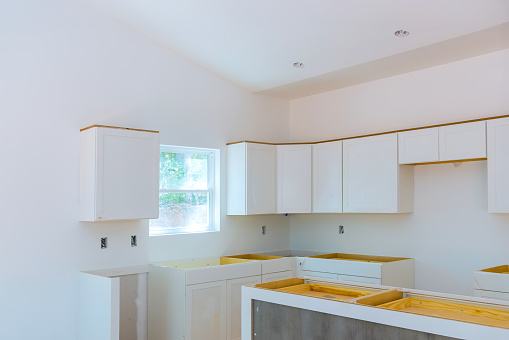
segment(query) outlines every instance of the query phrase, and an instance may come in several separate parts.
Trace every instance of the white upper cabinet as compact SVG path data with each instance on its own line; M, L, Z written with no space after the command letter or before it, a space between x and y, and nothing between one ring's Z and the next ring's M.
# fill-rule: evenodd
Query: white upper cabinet
M398 145L396 133L352 139L343 141L343 212L348 213L400 213L413 211L413 166L398 165Z
M420 129L402 132L398 132L399 160L399 164L412 164L440 162L470 160L486 158L486 121L475 122L442 126L433 128Z
M233 215L270 214L276 213L276 147L272 145L244 142L235 144L228 145L227 166L227 215Z
M471 159L486 158L486 121L478 121L480 122L475 122L443 126L439 128L440 161L464 160Z
M439 128L427 128L425 129L421 129L409 131L401 132L398 133L398 142L399 164L409 164L433 162L439 162Z
M342 141L331 142L315 144L312 146L313 182L312 181L313 192L312 196L313 200L313 213L342 213Z
M488 187L488 212L493 213L509 213L509 118L501 118L487 121L487 149Z
M277 213L311 213L311 207L311 145L301 144L295 145L276 145L277 155Z
M146 131L98 126L95 126L81 130L80 179L80 221L89 221L158 218L159 210L158 206L159 184L159 133L154 131Z

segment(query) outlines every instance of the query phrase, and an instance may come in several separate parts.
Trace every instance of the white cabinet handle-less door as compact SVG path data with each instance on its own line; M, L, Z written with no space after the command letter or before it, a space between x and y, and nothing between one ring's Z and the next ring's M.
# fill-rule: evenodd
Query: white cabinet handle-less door
M222 340L226 339L226 312L227 300L226 281L223 280L214 282L190 285L186 287L186 340Z
M342 213L342 141L331 142L312 145L313 179L313 213Z
M311 145L300 145L277 145L276 149L277 167L277 213L311 213Z
M392 213L411 212L413 208L413 166L398 164L398 156L397 133L352 139L343 141L343 212L358 213Z
M501 118L487 121L487 156L488 178L488 213L509 213L509 118Z
M451 125L439 127L440 161L462 160L484 158L486 157L486 121L478 121L480 122L475 122Z

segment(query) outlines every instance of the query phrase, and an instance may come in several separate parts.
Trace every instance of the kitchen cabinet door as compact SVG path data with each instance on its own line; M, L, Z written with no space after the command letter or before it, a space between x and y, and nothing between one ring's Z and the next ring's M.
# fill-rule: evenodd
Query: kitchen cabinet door
M401 132L398 133L398 142L399 164L411 164L433 162L439 162L439 138L438 134L439 130L438 128L429 128L427 129L423 129Z
M227 301L227 294L226 281L219 281L186 286L186 340L222 340L226 339L226 323Z
M311 145L301 144L296 145L276 145L277 171L277 213L311 213L311 180Z
M358 138L343 141L343 212L356 213L400 213L413 211L413 165L398 165L398 156L397 133Z
M235 279L231 280L227 280L227 319L227 340L241 340L241 287L244 285L248 285L261 283L261 279L260 275L248 277Z
M236 215L272 214L276 212L276 147L272 145L253 143L238 143L228 145L227 174L227 215Z
M313 167L312 171L313 183L313 204L312 209L314 213L342 213L342 141L331 142L312 145L312 155Z
M458 124L439 127L440 161L448 161L486 158L486 122L483 121L468 123Z
M96 126L81 131L80 180L80 221L89 221L158 218L159 210L159 133L127 129Z
M501 118L487 121L487 148L488 188L488 212L493 213L509 213L509 124L509 118Z

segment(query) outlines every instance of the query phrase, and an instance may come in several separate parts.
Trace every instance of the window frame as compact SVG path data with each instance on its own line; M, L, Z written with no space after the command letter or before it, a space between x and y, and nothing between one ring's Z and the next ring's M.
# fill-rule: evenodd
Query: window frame
M198 230L191 227L186 227L175 229L171 229L171 228L159 231L152 231L149 223L149 236L155 236L200 233L214 232L219 231L219 168L219 150L215 149L167 145L160 145L160 153L182 153L207 155L207 189L163 189L159 187L158 194L165 193L208 193L208 218L209 224L207 228Z

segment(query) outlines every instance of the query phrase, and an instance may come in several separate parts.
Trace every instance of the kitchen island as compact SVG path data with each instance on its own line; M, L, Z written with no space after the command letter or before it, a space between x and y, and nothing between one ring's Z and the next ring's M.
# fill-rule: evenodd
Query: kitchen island
M323 340L334 339L424 339L430 340L457 339L509 339L509 302L503 301L454 295L370 284L363 284L334 280L326 280L310 277L304 277L242 287L242 339L276 339L280 340L317 339Z

